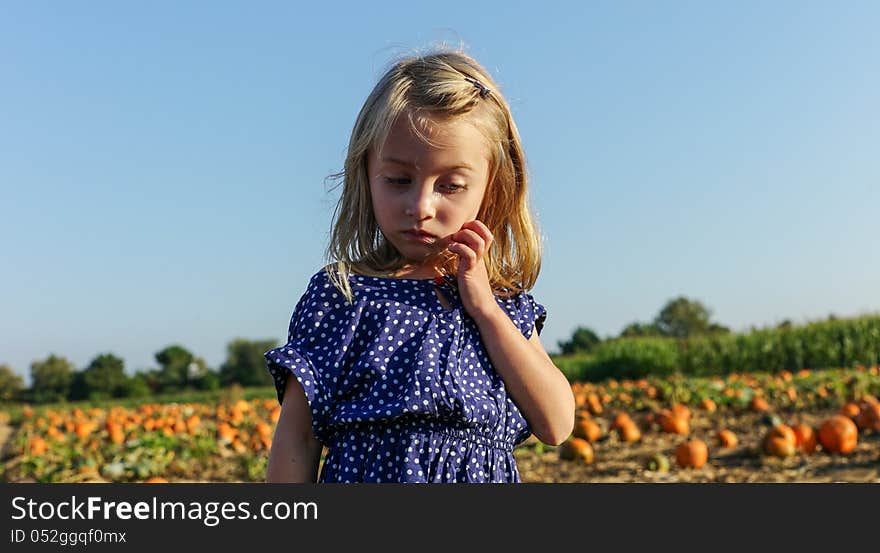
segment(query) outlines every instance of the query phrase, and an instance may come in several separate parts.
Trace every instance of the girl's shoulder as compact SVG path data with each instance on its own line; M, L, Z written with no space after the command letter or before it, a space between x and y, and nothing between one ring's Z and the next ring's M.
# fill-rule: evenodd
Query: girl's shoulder
M319 302L326 305L329 301L336 308L355 307L371 300L387 300L392 297L424 294L432 280L422 280L387 277L379 277L363 275L353 272L348 272L344 280L332 264L321 268L311 276L301 301L312 303ZM346 300L347 295L351 296L351 302Z
M547 317L547 310L544 304L537 301L534 295L525 290L520 290L507 297L496 295L496 300L499 304L506 312L527 338L529 338L535 329L540 335Z
M332 299L336 299L331 289L332 285L329 279L322 269L312 275L297 304L297 311L318 306L318 303L323 301L328 303Z
M342 281L340 274L333 265L327 265L316 271L310 278L308 287L313 290L323 288L333 288L336 282ZM352 288L362 285L364 279L371 279L374 277L363 277L357 273L349 272L346 279Z

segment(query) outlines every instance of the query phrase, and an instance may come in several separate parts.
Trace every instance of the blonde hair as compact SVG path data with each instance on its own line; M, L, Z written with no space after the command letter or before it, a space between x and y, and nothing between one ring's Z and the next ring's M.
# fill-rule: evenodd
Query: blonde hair
M484 257L492 292L508 297L533 287L540 271L542 248L539 232L528 205L525 161L521 140L508 105L491 76L477 61L460 50L451 51L442 49L425 55L405 57L394 62L379 80L367 98L358 115L351 134L343 171L330 176L342 180L343 189L334 211L331 238L325 252L325 270L329 279L349 302L354 303L348 275L353 272L366 276L389 277L404 267L407 261L383 235L374 216L367 170L367 157L372 148L380 149L398 117L405 115L415 135L430 144L420 128L430 128L433 122L465 118L479 129L490 146L489 180L477 218L488 226L495 239ZM465 78L475 79L492 91L481 97L481 90Z

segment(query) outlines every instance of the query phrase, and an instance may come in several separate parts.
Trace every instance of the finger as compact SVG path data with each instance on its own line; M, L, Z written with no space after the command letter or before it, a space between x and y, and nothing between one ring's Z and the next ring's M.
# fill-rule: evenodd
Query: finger
M465 270L468 270L476 264L477 257L475 252L465 244L459 242L450 245L448 249L459 256L464 264Z
M468 228L478 233L484 240L487 245L491 244L494 240L494 236L487 226L481 221L475 219L464 224L462 228Z
M475 231L470 229L464 229L455 234L454 237L456 241L467 244L469 247L475 251L478 257L482 257L484 255L486 247L486 243L482 236Z

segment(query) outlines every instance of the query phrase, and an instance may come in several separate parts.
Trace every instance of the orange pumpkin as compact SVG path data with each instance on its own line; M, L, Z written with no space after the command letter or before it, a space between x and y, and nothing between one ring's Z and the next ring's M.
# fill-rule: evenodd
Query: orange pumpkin
M595 421L588 419L577 420L574 428L573 435L574 437L586 440L590 442L595 442L602 436L603 432L600 426Z
M50 426L47 430L47 434L51 439L56 440L62 442L66 441L67 437L66 435L53 426Z
M123 443L125 441L125 437L123 429L121 425L117 423L107 422L107 428L108 432L111 442L118 445Z
M691 412L689 408L683 404L677 403L672 406L671 411L673 415L684 420L689 422L691 418Z
M162 477L158 476L154 476L145 480L144 483L168 483L168 480Z
M793 429L786 425L782 424L774 425L768 433L768 436L773 437L778 437L783 439L791 443L792 445L796 445L797 441L796 435Z
M189 434L193 435L197 433L200 425L201 424L201 420L199 416L194 414L187 418L185 422ZM277 418L276 420L272 422L277 422Z
M814 453L818 444L816 434L814 430L811 426L802 423L793 427L796 439L796 447L806 454Z
M621 440L628 443L638 442L641 438L641 432L635 423L631 421L624 423L617 428Z
M681 444L676 448L675 453L676 461L681 468L693 468L698 469L706 464L708 457L708 449L705 443L699 440L691 440Z
M28 448L31 454L37 456L42 456L46 452L48 448L48 444L42 437L36 436L32 436L29 440L28 444Z
M854 419L860 414L860 409L858 405L852 402L849 402L842 406L839 413L852 419Z
M765 412L770 408L767 402L764 398L759 396L754 396L751 400L749 405L750 409L756 412Z
M706 411L711 413L717 411L717 406L715 402L710 398L703 398L700 405L702 409Z
M570 438L559 446L559 458L562 460L580 461L590 465L594 459L594 454L593 449L589 442L580 438Z
M602 404L597 393L592 392L587 395L587 402L589 410L593 415L598 415L602 413L603 409Z
M232 442L237 437L238 431L226 422L221 422L217 427L218 437L222 440Z
M717 433L717 437L719 444L722 448L731 448L736 447L738 443L738 439L735 433L730 430L726 429L722 429Z
M873 403L865 401L855 422L860 430L869 431L880 432L880 403Z
M762 445L764 452L768 455L783 458L794 455L796 451L796 447L794 442L782 436L768 434L764 439Z
M796 451L797 438L793 429L787 425L781 424L775 424L765 436L762 443L763 450L768 455L784 458L793 455Z
M625 424L629 424L634 423L628 413L624 412L618 412L613 421L610 430L614 430L618 429Z
M670 411L664 409L658 413L657 420L664 432L684 435L689 432L689 425L687 420L677 417Z
M92 433L95 428L95 423L86 421L82 421L75 423L74 431L78 438L85 439Z
M818 439L823 448L829 452L836 453L847 454L854 450L857 444L858 436L858 430L854 422L849 418L843 415L833 415L822 423L820 427Z
M258 421L255 426L255 430L260 437L263 437L271 435L271 427L263 421Z

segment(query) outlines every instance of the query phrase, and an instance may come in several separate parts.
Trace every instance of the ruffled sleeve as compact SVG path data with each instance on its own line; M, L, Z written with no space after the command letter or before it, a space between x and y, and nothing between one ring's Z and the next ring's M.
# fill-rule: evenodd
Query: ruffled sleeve
M527 339L531 338L532 333L535 328L540 336L547 316L547 312L545 306L537 302L532 295L522 291L517 294L518 320L518 324L522 332Z
M334 385L344 363L348 343L351 336L351 323L346 313L352 310L344 298L328 280L319 273L312 277L307 289L296 305L289 324L287 344L264 352L268 369L273 378L279 403L283 403L283 396L288 377L292 374L303 388L308 402L312 418L312 427L316 440L327 445L329 436L328 425L332 413L334 398Z

